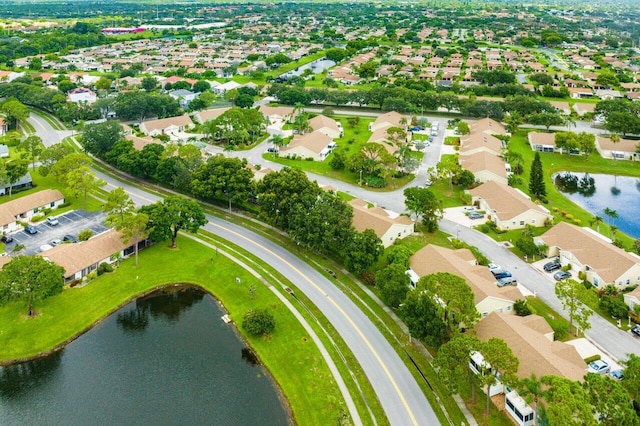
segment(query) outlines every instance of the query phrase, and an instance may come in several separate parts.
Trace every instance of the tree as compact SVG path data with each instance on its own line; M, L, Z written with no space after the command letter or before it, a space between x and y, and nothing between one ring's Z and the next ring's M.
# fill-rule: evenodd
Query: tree
M363 232L354 232L348 242L343 248L342 254L345 266L349 271L357 275L360 275L375 263L383 252L383 246L381 241L372 229L367 229Z
M490 407L490 395L489 388L497 382L499 376L501 383L513 386L517 381L516 376L519 364L518 358L514 355L509 347L504 340L497 338L491 338L480 346L480 350L487 365L480 366L480 374L481 382L487 386L486 397L486 410L485 414L488 415Z
M67 155L73 153L73 149L71 146L63 144L55 144L51 146L46 148L41 152L40 157L40 165L38 171L43 177L47 177L52 168L56 163Z
M247 311L243 317L242 326L249 334L256 336L272 333L276 325L275 319L269 311L265 309L253 309L248 311Z
M168 196L163 201L159 201L154 204L144 206L140 209L140 213L146 214L149 218L148 227L150 238L155 241L162 241L171 240L171 248L175 248L178 231L185 230L189 232L196 233L200 227L207 223L203 210L197 202L181 196Z
M90 229L84 229L78 233L78 240L81 241L86 241L90 239L93 235L93 231Z
M591 405L600 423L606 426L614 426L621 425L636 426L640 424L640 421L634 410L632 402L629 395L622 385L622 383L605 376L593 373L587 373L583 386L590 400Z
M556 282L555 287L555 292L562 304L564 310L568 311L570 323L570 333L572 330L574 322L576 323L580 330L584 331L590 328L589 318L593 312L579 300L579 294L584 288L584 286L576 280L570 279L565 280Z
M32 166L32 170L35 170L35 164L39 156L43 150L43 144L42 140L39 136L31 135L26 138L21 142L17 146L18 150L23 151L27 157L31 160Z
M586 159L596 150L595 135L591 133L583 132L578 133L578 145L580 150L584 155Z
M459 331L462 327L471 329L479 317L475 304L475 297L473 292L465 280L458 276L448 273L435 273L423 277L419 280L417 289L424 292L429 296L438 301L437 307L442 319L447 325L449 331L454 332Z
M406 266L396 263L387 266L376 274L375 281L376 285L380 290L381 296L385 303L393 308L398 308L405 300L409 289L410 279L406 272Z
M554 140L556 147L562 149L563 152L569 154L571 150L579 149L579 144L578 135L573 132L559 132L555 134Z
M101 158L104 158L105 154L110 151L114 144L125 136L119 121L106 121L98 124L90 124L84 127L82 138L82 143L86 152L89 152Z
M69 172L68 172L65 178L66 185L69 189L73 196L77 197L82 194L83 196L83 202L84 208L86 208L87 196L89 193L97 190L107 184L104 180L97 178L94 172L92 172L88 166L82 166Z
M28 165L27 161L21 159L17 159L7 162L5 165L6 180L9 185L9 196L11 199L12 193L13 185L21 179L28 171Z
M421 291L416 290L408 293L403 305L400 307L400 315L407 327L411 336L425 341L426 345L437 347L441 345L447 339L447 333L445 324L438 313L437 303L432 297Z
M532 163L530 174L529 186L529 190L530 194L540 199L544 199L547 193L545 184L543 171L542 164L540 157L539 152L536 152L534 159Z
M104 90L106 91L111 89L113 81L109 78L102 76L95 84L96 89L100 90Z
M430 190L426 188L412 187L404 189L405 203L408 210L414 213L417 221L419 216L422 216L423 223L429 232L435 232L438 228L438 222L443 216L442 204Z
M542 383L540 379L536 377L535 373L531 373L530 377L518 381L516 385L519 395L524 398L527 403L533 403L535 415L534 420L534 425L538 425L539 420L538 403L543 394Z
M600 232L600 225L603 221L602 217L597 215L590 220L590 225L595 225L598 233Z
M14 97L11 97L6 100L0 105L0 111L4 113L6 118L8 122L15 125L16 130L19 129L19 125L20 121L27 119L30 113L28 109L24 104Z
M64 269L40 256L18 256L5 265L0 272L0 302L5 302L13 300L22 300L27 302L29 316L34 316L34 305L38 302L43 300L49 297L62 292L63 284L63 278Z
M623 385L635 401L640 401L640 356L630 353L627 360L621 362L625 367Z
M478 350L482 344L475 336L466 334L457 334L450 340L441 346L438 350L432 364L436 370L439 377L452 394L458 393L464 379L466 376L471 388L471 403L476 404L475 393L475 386L476 380L475 375L469 367L469 361L472 352Z
M551 126L561 126L566 124L566 119L561 115L557 113L547 112L541 112L539 113L531 114L526 117L526 120L531 124L536 125L540 125L545 126L547 133Z
M91 160L86 154L72 152L57 160L51 168L51 174L56 180L64 185L67 185L67 176L69 172L86 166L87 167L91 165ZM60 153L56 153L58 156Z
M605 215L611 219L610 224L610 226L614 224L615 222L615 218L616 220L619 216L616 210L606 207L603 211Z
M148 229L149 217L146 213L136 213L131 202L131 208L124 207L124 209L119 211L119 208L112 209L104 222L109 226L114 227L117 231L121 233L121 239L125 244L130 242L133 238L135 257L135 267L138 267L138 246L141 239L147 238L149 231ZM128 201L123 204L128 206ZM122 188L117 188L117 190Z
M157 84L157 82L156 78L152 77L144 77L141 82L141 88L148 92L152 91L156 88Z
M133 202L123 188L119 187L107 193L105 204L102 205L102 211L107 214L108 217L112 215L113 219L107 219L109 226L115 226L124 220L124 216L135 211L135 207Z
M437 163L437 174L439 178L447 178L449 181L449 192L453 192L453 180L462 170L458 162L456 157L449 156L447 157L443 157L440 162Z
M588 395L580 383L563 377L551 376L542 376L542 383L547 386L543 393L544 397L548 404L545 409L545 412L549 425L584 426L592 426L598 423L593 415Z
M246 201L253 193L253 174L247 165L247 160L218 155L211 158L195 170L192 175L191 186L193 194L198 198L207 199L219 199L227 201L230 211L232 202L238 204Z

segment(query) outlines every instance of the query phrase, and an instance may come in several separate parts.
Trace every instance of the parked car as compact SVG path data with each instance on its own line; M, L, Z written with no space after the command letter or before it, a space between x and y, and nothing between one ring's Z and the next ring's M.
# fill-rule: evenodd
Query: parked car
M14 238L10 235L3 235L0 239L1 242L6 244L10 243L14 241Z
M47 217L46 221L48 225L55 226L59 224L59 223L58 219L56 217L50 216L52 217Z
M53 246L49 244L44 244L40 246L40 252L43 252L53 248Z
M36 227L32 225L28 225L24 227L25 231L26 232L33 235L34 233L35 235L38 231Z
M552 272L561 268L562 265L556 260L555 260L545 264L544 267L543 267L546 272Z
M492 271L497 270L495 271L503 269L500 267L502 266L492 263L491 262L488 266L488 268Z
M570 272L566 271L557 271L553 276L556 281L560 281L565 280L572 277L570 276L572 276Z
M479 219L484 218L484 215L478 212L474 211L468 214L468 217L471 219Z
M513 276L512 275L509 271L501 270L494 270L496 271L491 271L495 278L499 280L499 279L506 278L510 278Z
M602 374L606 374L610 371L610 367L608 363L602 360L595 360L588 364L588 372L591 373Z
M409 130L413 132L420 131L424 130L424 127L420 126L412 126L414 127L410 127Z
M433 182L430 180L426 180L424 184L425 187L429 187L433 185Z
M77 243L78 241L76 237L72 235L65 235L62 241L65 242Z
M467 212L471 212L475 211L475 207L473 206L464 206L463 209L463 211Z
M631 328L631 332L635 335L639 337L640 337L640 325L636 324L635 326Z
M506 278L501 278L497 280L497 285L498 287L511 286L517 286L518 282L517 281L514 277L504 277Z
M619 381L623 380L624 376L624 373L622 369L617 369L619 370L614 370L609 373L609 376L614 379Z
M63 242L59 239L55 239L51 241L50 244L55 247L56 246L61 244Z

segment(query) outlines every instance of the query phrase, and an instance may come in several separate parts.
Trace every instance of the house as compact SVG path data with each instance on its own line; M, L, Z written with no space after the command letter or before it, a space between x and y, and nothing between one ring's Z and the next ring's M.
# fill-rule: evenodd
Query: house
M588 228L581 227L564 222L560 222L542 235L533 239L538 244L545 244L548 248L547 257L557 257L562 265L571 265L571 270L574 277L580 272L584 273L586 280L592 283L595 287L601 288L611 283L621 290L627 287L640 285L640 257L615 246L611 240Z
M549 211L542 206L535 203L526 195L517 189L493 181L489 181L473 189L467 191L472 197L473 204L477 205L479 209L487 211L488 217L501 229L506 230L521 229L528 225L537 227L544 226L547 221L552 221L552 217Z
M328 136L333 139L336 139L342 136L343 132L342 125L337 121L325 116L321 114L309 120L309 124L313 131L322 133Z
M476 132L469 135L461 137L460 142L461 143L459 151L460 155L470 155L479 152L487 152L498 157L502 154L503 142L499 139L489 134L482 132Z
M469 124L470 132L471 134L481 132L490 135L496 135L494 134L503 135L507 134L505 127L497 121L490 118L485 118Z
M418 251L410 258L410 268L408 272L414 286L421 277L435 273L444 272L458 276L464 279L473 291L475 304L477 310L484 319L492 312L502 312L510 314L514 312L513 307L515 300L522 299L523 295L517 288L512 286L498 287L492 274L486 266L477 265L476 260L470 250L466 249L453 250L429 244Z
M529 132L527 137L532 150L540 152L551 152L551 153L555 151L555 134L553 133L533 132Z
M401 114L394 111L392 111L381 115L377 117L375 121L369 124L369 130L375 133L378 129L386 129L390 127L398 127L404 130L409 120Z
M507 185L508 177L507 170L507 166L502 158L485 151L481 151L473 154L461 156L459 158L459 163L462 168L470 171L474 174L476 181L482 183L490 181L495 181L505 185Z
M623 295L624 299L624 302L628 305L629 309L635 311L636 306L640 304L640 285L630 292Z
M68 244L61 244L41 254L44 258L53 262L64 268L64 279L65 283L82 279L90 273L96 270L101 263L113 264L121 258L125 258L134 253L135 249L133 241L129 242L123 242L120 233L114 230L109 230L101 234L95 236L86 241ZM147 241L140 241L138 249L146 247Z
M225 94L228 91L240 88L242 85L234 81L230 81L225 83L224 83L212 88L213 91L216 95L221 96Z
M224 113L230 109L230 107L223 108L219 108L209 109L197 112L193 117L194 121L200 124L210 120L214 120Z
M550 103L559 113L567 115L570 115L571 111L571 110L570 106L568 102L552 101Z
M335 144L331 138L323 133L317 132L313 132L302 135L295 135L291 142L287 146L280 148L280 155L302 158L311 158L315 161L324 161L335 147Z
M12 200L0 205L0 233L5 234L19 229L21 227L17 224L17 220L25 222L28 221L36 214L44 209L54 209L64 203L64 197L59 191L55 190L47 189L30 194L23 197Z
M636 147L640 142L636 140L633 140L620 138L619 142L615 143L609 138L600 136L596 136L596 148L602 157L624 160L635 160L640 157L636 151Z
M519 360L519 365L516 374L519 379L529 378L533 374L538 378L548 375L562 377L575 381L582 381L587 365L574 347L563 342L553 340L553 331L545 319L537 315L522 317L493 312L475 325L476 336L482 341L487 341L492 338L497 338L503 340ZM490 388L492 396L501 392L505 392L505 409L519 425L527 426L534 424L534 410L513 390L509 391L499 384ZM471 359L469 364L485 361L476 352L476 359Z
M68 92L67 98L68 102L79 103L84 103L91 104L97 101L97 97L96 93L89 89L84 87L78 87Z
M31 176L29 172L28 172L18 180L11 185L7 182L4 183L0 182L0 196L8 194L10 187L13 194L16 190L27 189L33 187L33 182Z
M294 114L294 109L290 107L282 107L260 106L259 110L268 120L272 124L279 122L287 123L292 122L297 114Z
M178 132L183 132L186 130L193 128L194 124L189 116L185 114L185 115L161 119L146 121L140 124L140 131L146 135L152 136L156 136Z
M368 203L361 199L353 199L349 203L353 208L353 226L358 232L362 232L368 229L372 229L381 240L385 248L390 246L398 239L402 239L410 235L414 232L414 221L410 218L379 207L369 207Z
M591 103L580 103L576 102L573 106L573 108L578 116L581 117L585 116L585 115L590 113L594 113L596 105Z
M180 89L169 92L169 96L177 100L181 108L185 109L189 106L190 102L194 100L198 95L198 93L192 92L188 90Z
M9 156L9 150L8 146L4 144L0 144L0 158L8 158Z

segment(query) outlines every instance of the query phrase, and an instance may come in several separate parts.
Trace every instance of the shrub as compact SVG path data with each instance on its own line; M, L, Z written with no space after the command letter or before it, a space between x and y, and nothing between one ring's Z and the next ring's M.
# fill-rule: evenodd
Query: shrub
M360 278L365 284L373 286L375 282L375 273L372 271L366 270L368 271L364 271L361 275Z
M569 328L568 324L563 323L561 324L557 324L553 327L555 340L564 340L569 334Z
M583 280L582 283L586 290L589 290L593 288L593 284L590 282L586 280Z
M553 209L552 207L553 212L557 213L559 210L559 208L554 206Z
M78 240L81 241L86 241L92 237L94 232L89 229L85 229L85 230L79 232L78 236Z
M575 217L571 214L566 214L566 219L571 220L575 219L573 218Z
M608 313L612 317L617 319L624 318L628 316L629 309L627 305L620 298L606 295L600 299L599 303L599 307Z
M479 230L483 233L487 234L489 233L491 229L490 226L485 223L479 226Z
M39 214L32 216L31 221L34 222L38 222L42 221L45 217L44 214Z
M585 363L587 363L587 364L594 361L599 360L601 359L601 355L597 354L594 355L584 359Z
M575 219L573 220L574 224L575 224L579 226L581 225L582 221L579 219Z
M107 263L104 262L100 264L97 269L97 275L100 276L104 274L104 273L108 273L113 272L113 266Z
M561 211L561 215L564 216L566 216L566 212L565 211Z
M276 323L272 314L265 309L253 309L246 312L243 318L242 327L250 334L256 336L267 334L271 333L275 328Z
M519 299L515 301L514 306L514 310L517 316L526 316L531 315L531 311L528 305L526 300L522 299Z

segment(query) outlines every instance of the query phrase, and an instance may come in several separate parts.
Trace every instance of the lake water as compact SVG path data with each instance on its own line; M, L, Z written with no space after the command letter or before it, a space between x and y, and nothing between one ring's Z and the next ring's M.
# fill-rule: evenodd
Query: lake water
M282 75L282 77L301 76L306 69L310 69L316 74L320 74L326 69L330 68L336 65L334 61L322 58L301 66Z
M273 382L230 325L226 325L221 319L223 312L212 297L194 288L170 289L141 299L122 308L58 353L33 361L0 368L0 425L141 425L288 425L290 421Z
M600 216L605 223L613 223L618 229L634 238L640 238L640 221L638 217L640 213L640 178L599 174L587 174L585 179L585 173L562 172L553 176L553 181L561 192L567 197L594 215ZM604 213L605 208L614 209L619 217L614 220ZM588 223L582 225L588 226Z

